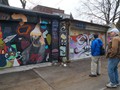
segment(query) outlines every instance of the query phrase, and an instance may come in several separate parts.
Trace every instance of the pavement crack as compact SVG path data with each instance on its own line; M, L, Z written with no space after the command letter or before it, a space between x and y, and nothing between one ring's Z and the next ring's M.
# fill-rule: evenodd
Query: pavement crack
M41 79L47 83L47 85L51 87L53 89L51 90L55 90L55 89L50 83L46 81L36 69L33 69L33 70Z

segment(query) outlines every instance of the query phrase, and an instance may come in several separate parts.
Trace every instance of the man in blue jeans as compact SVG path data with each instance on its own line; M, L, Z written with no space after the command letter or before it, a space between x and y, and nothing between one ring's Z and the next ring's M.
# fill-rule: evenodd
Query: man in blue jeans
M106 55L106 56L108 59L108 74L110 81L107 85L106 83L106 87L111 88L115 88L120 85L119 81L118 68L118 64L120 61L120 41L119 30L115 28L114 28L109 31L108 32L109 36L110 34L111 39L108 45L108 49Z

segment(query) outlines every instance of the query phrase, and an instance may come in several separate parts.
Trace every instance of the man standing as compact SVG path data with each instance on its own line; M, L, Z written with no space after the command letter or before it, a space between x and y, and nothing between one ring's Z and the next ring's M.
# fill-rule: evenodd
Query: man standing
M111 29L113 30L108 31L109 36L110 34L111 39L108 45L108 48L106 56L108 59L108 74L110 81L107 85L106 83L106 87L110 88L117 87L119 84L118 67L118 63L120 62L120 41L119 30L115 28Z
M92 54L91 59L92 59L91 62L91 74L88 76L93 77L97 77L95 76L100 75L101 71L100 73L101 64L100 57L101 52L101 48L103 45L102 41L98 38L98 34L94 34L94 39L91 44L91 56Z

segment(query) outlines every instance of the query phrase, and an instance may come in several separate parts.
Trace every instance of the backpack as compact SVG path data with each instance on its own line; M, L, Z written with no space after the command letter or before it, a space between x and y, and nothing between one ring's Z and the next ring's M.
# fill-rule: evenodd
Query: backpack
M101 46L100 49L100 55L105 55L105 50L103 46Z

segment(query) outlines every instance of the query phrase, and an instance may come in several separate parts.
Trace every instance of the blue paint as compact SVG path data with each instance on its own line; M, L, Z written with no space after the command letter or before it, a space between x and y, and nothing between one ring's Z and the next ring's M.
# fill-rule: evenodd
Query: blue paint
M6 61L5 54L0 54L0 67L4 67L7 63Z

